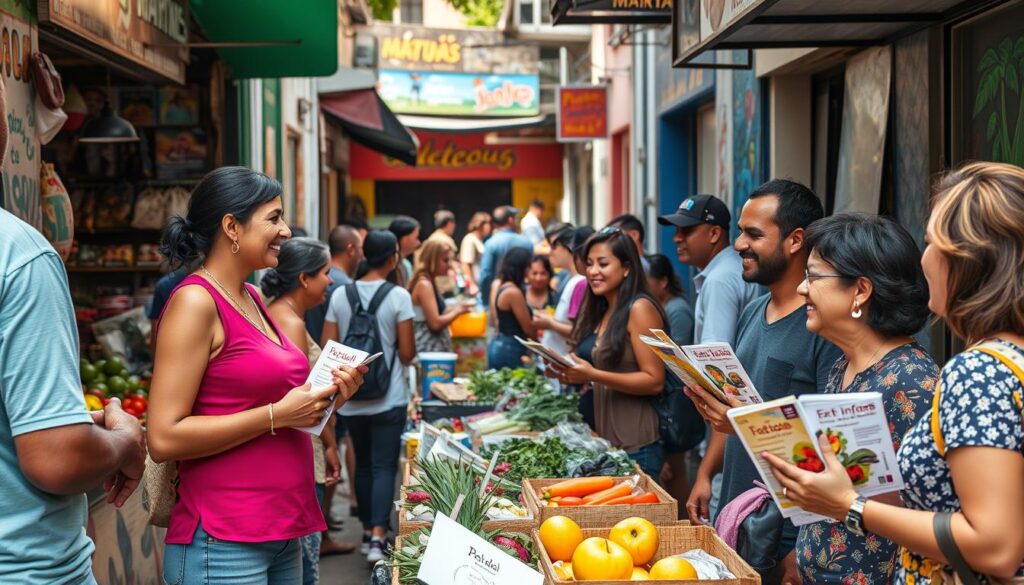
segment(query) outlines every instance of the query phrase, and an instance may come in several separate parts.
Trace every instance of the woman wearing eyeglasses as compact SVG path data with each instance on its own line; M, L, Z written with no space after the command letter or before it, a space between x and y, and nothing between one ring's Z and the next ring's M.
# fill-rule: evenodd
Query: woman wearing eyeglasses
M658 416L650 400L661 393L664 385L664 368L658 357L640 341L639 335L649 335L652 328L663 328L666 320L663 310L648 290L637 249L633 241L618 228L605 228L589 238L583 247L588 285L580 314L575 322L570 341L575 348L573 368L551 367L562 384L591 384L593 388L596 432L615 446L626 451L649 476L658 477L664 460L660 438Z
M838 346L844 353L832 368L824 393L881 392L893 446L898 450L905 433L928 411L939 369L923 348L910 337L922 328L928 315L928 288L921 268L919 250L908 232L889 218L849 212L821 219L810 225L805 235L810 252L804 279L797 291L806 299L808 329ZM803 582L843 585L849 583L890 583L898 545L873 534L861 535L851 531L842 523L823 521L801 526L793 553ZM873 499L898 504L899 494L893 492ZM858 465L845 470L852 479L862 472Z

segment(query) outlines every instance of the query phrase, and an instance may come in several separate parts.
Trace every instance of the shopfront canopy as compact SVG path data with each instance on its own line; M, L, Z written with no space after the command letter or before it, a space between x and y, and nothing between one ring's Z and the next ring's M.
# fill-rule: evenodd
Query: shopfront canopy
M896 38L933 24L954 18L961 14L997 0L673 0L673 66L678 67L715 67L715 60L707 58L716 51L727 52L733 49L750 49L872 46L886 44Z
M315 77L331 75L338 69L338 0L190 0L192 14L202 29L210 46L215 48L229 65L233 78Z
M321 109L326 115L340 123L350 137L362 145L412 166L416 165L418 145L415 135L405 127L372 88L328 93L321 93L319 97Z

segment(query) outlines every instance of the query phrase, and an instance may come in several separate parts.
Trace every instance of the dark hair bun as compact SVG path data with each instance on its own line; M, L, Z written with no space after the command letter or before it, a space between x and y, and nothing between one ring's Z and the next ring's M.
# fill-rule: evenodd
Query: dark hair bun
M160 246L160 253L173 265L189 265L198 260L202 255L200 250L205 248L208 244L204 237L194 232L189 222L181 216L171 216L164 230Z

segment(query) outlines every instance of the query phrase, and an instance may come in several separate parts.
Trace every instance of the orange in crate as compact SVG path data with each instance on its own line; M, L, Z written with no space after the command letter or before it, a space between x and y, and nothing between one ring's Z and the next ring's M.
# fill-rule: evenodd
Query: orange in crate
M484 311L477 311L463 314L456 318L450 325L450 330L452 337L482 337L486 334L487 318L487 313Z

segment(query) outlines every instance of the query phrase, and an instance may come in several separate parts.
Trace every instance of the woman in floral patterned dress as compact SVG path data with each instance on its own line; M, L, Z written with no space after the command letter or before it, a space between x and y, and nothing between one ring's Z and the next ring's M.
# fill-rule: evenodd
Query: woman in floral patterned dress
M807 242L811 249L805 279L798 291L807 299L807 328L841 348L844 354L835 364L827 382L826 393L881 392L893 443L898 450L904 434L927 412L938 371L936 364L911 336L923 326L928 316L928 289L920 265L920 251L907 231L888 218L859 214L842 214L818 220L807 229ZM839 522L823 521L801 527L794 552L803 582L843 585L862 583L881 585L890 582L897 550L896 545L873 534L856 535ZM898 502L897 493L877 497L883 501ZM854 474L861 470L855 465L847 473Z
M893 582L911 585L952 582L953 569L936 536L936 520L949 519L951 536L964 562L962 576L984 583L1023 575L1024 547L1024 430L1021 410L1024 373L1013 361L1024 358L1024 203L1024 170L1011 164L968 163L940 180L926 234L928 244L921 261L930 291L929 308L943 319L953 333L968 343L969 349L953 357L942 369L930 413L920 418L903 440L897 458L906 486L901 494L904 507L860 498L831 450L825 454L826 471L816 474L806 472L768 454L763 454L790 497L807 510L846 522L851 527L900 544ZM849 583L872 583L871 577L858 574Z

